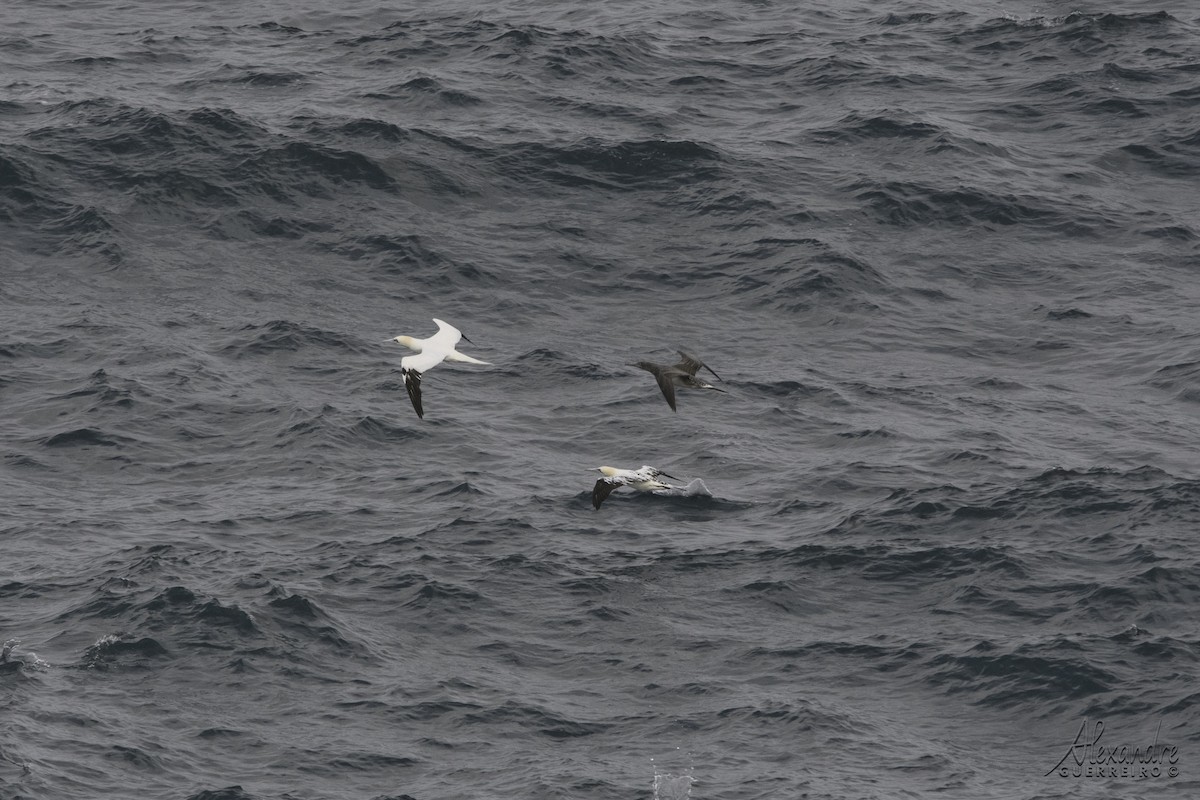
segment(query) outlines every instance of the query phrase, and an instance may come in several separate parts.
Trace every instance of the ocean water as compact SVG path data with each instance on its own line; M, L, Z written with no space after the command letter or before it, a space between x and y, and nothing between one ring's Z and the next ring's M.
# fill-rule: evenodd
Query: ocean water
M997 798L1191 798L1200 796L1200 7L1184 2L787 2L314 4L11 0L0 10L0 642L0 799L177 798L181 800ZM406 397L394 335L430 336L435 316L464 330L463 351L493 366L443 365L425 374L423 421ZM659 467L713 495L660 497L619 490L594 510L590 491L599 465ZM698 355L721 376L724 393L680 391L676 414L635 360L672 362L678 349Z

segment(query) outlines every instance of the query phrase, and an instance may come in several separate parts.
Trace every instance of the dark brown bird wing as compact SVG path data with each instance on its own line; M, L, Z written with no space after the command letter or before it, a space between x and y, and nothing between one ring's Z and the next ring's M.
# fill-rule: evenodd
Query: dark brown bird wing
M668 369L660 369L654 372L658 384L666 400L673 411L677 411L676 405L675 388L670 373Z
M675 392L674 385L671 378L671 372L676 367L666 367L649 362L642 361L634 365L653 374L666 400L673 411L677 411L676 407Z
M673 366L677 369L684 371L693 376L702 368L707 370L719 380L723 380L709 367L701 361L693 356L683 351L677 351L683 360Z
M593 489L592 498L593 505L595 509L599 509L601 504L620 484L614 483L605 478L598 479Z

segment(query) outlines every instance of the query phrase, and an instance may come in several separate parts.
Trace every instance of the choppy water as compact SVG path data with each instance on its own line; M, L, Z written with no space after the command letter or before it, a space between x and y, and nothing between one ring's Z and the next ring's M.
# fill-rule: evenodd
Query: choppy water
M1154 798L1199 796L1200 406L1200 12L1191 3L816 2L376 5L21 2L0 6L0 488L0 640L20 640L0 663L0 796L6 798L597 798ZM407 402L392 335L433 333L432 316L458 324L493 368L446 365L426 375L423 422ZM708 485L713 498L617 494L593 511L589 467L648 463ZM674 415L636 359L670 361L678 347L698 354L722 376L727 393L682 392ZM1102 746L1156 747L1155 777L1072 776L1102 723Z

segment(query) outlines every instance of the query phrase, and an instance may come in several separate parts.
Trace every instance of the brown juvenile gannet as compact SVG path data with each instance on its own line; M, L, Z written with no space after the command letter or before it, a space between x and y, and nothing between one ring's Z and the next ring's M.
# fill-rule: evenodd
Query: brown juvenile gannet
M675 387L695 389L710 389L724 393L724 391L696 377L696 373L702 368L713 374L718 380L722 380L712 369L698 359L682 351L678 351L682 359L676 364L667 366L645 361L638 362L633 365L653 374L667 402L673 411L677 411L675 393Z

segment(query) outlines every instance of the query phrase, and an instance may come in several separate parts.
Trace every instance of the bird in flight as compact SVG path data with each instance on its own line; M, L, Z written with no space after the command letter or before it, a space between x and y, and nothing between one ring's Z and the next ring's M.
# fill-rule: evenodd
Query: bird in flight
M718 380L722 380L712 369L698 359L682 351L678 351L682 359L676 364L667 366L645 361L638 362L633 365L653 374L667 402L673 411L677 411L675 392L675 387L695 389L710 389L724 393L724 391L696 377L696 373L702 368L713 374Z
M622 486L628 486L639 491L654 491L664 489L678 488L659 481L658 477L675 478L659 469L648 465L644 465L636 470L621 469L608 466L601 466L593 469L602 472L602 477L595 482L592 494L593 507L598 510L602 503L613 491Z
M490 363L464 355L456 350L455 346L460 340L465 338L458 329L441 320L434 318L433 322L438 326L438 332L432 336L420 340L406 335L397 336L390 340L416 352L401 359L401 370L408 395L419 418L424 417L421 392L421 381L423 373L444 361L485 365Z

